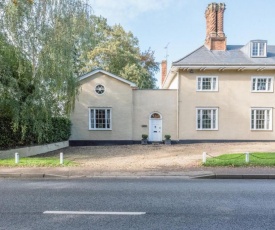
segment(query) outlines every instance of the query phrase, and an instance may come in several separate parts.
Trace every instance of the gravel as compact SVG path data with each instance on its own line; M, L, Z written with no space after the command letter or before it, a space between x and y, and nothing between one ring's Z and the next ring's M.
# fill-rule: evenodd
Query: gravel
M142 145L100 146L70 147L40 155L41 157L48 156L58 156L61 151L64 153L64 158L78 162L83 167L91 167L95 170L124 171L153 171L157 170L166 171L174 171L181 170L185 168L197 168L201 166L202 156L202 152L206 152L212 156L215 156L226 153L257 152L275 152L275 142L232 142L230 143L207 143L185 144L166 145L160 144Z

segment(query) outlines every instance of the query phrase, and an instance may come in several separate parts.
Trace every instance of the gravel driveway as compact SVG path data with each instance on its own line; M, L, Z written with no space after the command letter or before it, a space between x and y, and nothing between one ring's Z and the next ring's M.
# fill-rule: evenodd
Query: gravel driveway
M185 144L165 145L161 144L143 145L102 146L76 147L71 147L41 155L39 156L58 156L59 152L63 151L65 158L76 161L83 167L90 167L97 171L105 170L114 171L152 171L156 170L163 171L174 171L181 170L185 168L200 167L202 156L202 152L206 152L211 155L215 156L226 153L255 152L275 152L275 142L238 142L236 143L207 143Z

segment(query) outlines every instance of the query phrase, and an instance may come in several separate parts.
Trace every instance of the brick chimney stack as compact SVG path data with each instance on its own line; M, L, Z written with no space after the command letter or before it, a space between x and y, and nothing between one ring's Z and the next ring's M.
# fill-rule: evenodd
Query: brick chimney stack
M167 74L167 60L163 60L161 63L161 84L163 85L164 82Z
M208 49L213 50L226 50L226 38L223 30L224 12L226 8L224 3L213 3L209 4L205 12L206 22L206 34L205 45Z

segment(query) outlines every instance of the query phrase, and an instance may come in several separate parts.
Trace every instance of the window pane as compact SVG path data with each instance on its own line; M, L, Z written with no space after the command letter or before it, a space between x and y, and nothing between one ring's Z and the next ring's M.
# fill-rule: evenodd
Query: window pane
M91 109L91 115L90 113L91 123L91 127L92 129L95 128L95 124L94 113L94 109Z
M213 116L212 124L212 128L215 129L216 127L216 110L212 110Z
M251 113L251 129L254 129L255 128L254 125L255 120L254 117L255 110L252 110Z
M270 91L271 91L271 78L268 78L268 83L267 90Z
M103 109L97 109L96 112L96 128L103 129L101 128L106 128L105 115L105 110Z
M160 114L156 113L153 113L151 116L151 118L155 118L160 119L160 117L161 119Z
M197 111L197 129L206 130L212 130L217 128L217 109L200 109L198 110Z
M197 90L200 91L205 91L203 90L209 91L213 91L217 90L218 82L218 78L216 77L197 77L197 83L196 81L197 86Z
M202 128L205 129L211 129L211 110L202 110Z
M266 43L264 42L253 42L252 47L252 56L256 56L261 57L265 56Z
M269 126L270 120L270 114L269 116L270 112L269 110L266 110L266 127L264 128L269 129L270 129L270 124Z
M110 123L111 117L110 112L111 114L110 109L107 109L107 122L106 120L107 124L107 128L109 129L110 127Z
M200 90L201 90L201 78L199 76L197 84L197 89Z
M255 91L271 91L272 89L272 78L270 77L256 77L252 78L252 90Z
M203 78L202 81L202 89L205 90L211 90L211 78Z
M252 53L253 56L257 56L258 54L258 43L254 42L253 44Z
M265 119L265 111L263 110L256 110L256 129L264 129Z
M93 129L111 129L111 109L107 109L103 108L104 109L91 109L90 112L90 123L91 121L90 128Z
M201 127L201 110L197 110L197 114L198 112L197 117L197 128L200 129Z
M253 92L256 88L256 78L253 78L252 88Z
M264 56L264 52L265 44L263 43L259 43L259 56Z
M212 78L213 83L212 84L213 88L212 86L212 90L216 90L216 78Z
M267 130L271 128L270 125L270 110L268 109L256 109L251 111L251 129L260 130Z
M267 84L267 79L265 78L259 78L257 82L257 90L261 90L264 91L268 88L266 86Z

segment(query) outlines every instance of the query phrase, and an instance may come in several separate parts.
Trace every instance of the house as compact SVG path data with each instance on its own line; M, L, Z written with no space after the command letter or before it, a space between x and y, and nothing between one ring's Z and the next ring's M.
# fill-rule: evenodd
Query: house
M110 73L100 70L96 70L85 75L80 78L82 90L76 103L75 111L72 115L72 135L70 139L70 145L82 145L106 143L132 143L139 142L142 134L149 134L149 141L162 141L165 134L170 134L173 140L184 143L190 142L221 141L271 141L275 139L275 135L273 126L275 101L274 87L275 65L275 46L268 45L266 40L251 40L245 45L227 45L223 25L225 4L210 3L205 11L206 23L206 36L205 43L200 47L180 60L173 62L167 75L167 61L162 61L162 90L140 90L132 83Z
M177 90L170 89L156 90L138 90L135 84L124 79L102 70L95 70L85 75L80 78L81 90L79 98L76 102L74 111L71 116L72 126L72 134L70 138L70 145L86 145L109 144L130 144L136 141L140 142L142 134L149 134L149 141L162 141L164 134L169 134L176 138L177 122Z

